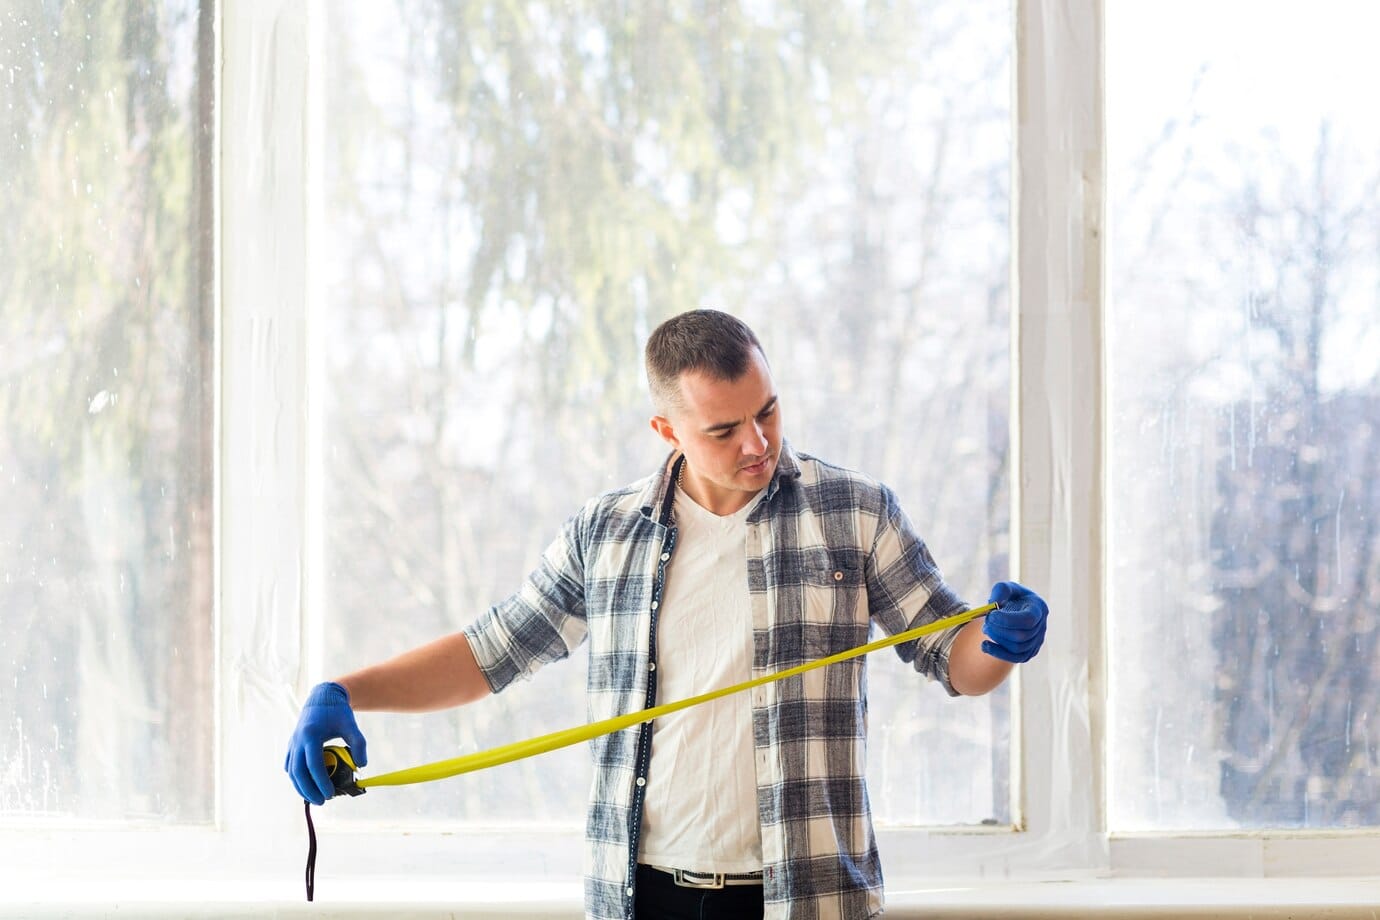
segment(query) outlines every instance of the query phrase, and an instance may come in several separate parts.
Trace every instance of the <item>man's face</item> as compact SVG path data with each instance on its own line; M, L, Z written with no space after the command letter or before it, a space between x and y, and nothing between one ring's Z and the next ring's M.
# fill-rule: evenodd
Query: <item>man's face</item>
M769 483L778 463L782 434L781 412L772 376L759 350L753 349L746 371L735 381L723 381L699 372L684 373L680 379L682 406L671 410L669 417L655 417L651 424L667 442L683 451L687 460L686 485L699 503L722 515L736 511Z

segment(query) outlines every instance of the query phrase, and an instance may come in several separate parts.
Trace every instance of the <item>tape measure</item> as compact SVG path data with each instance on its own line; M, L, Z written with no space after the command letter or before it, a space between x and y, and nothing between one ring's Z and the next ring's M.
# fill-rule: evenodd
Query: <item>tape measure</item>
M323 754L334 791L332 798L341 795L358 796L374 786L395 786L434 781L509 763L583 742L701 704L795 676L962 625L996 610L999 604L991 603L816 660L706 693L603 720L462 756L365 778L355 777L357 769L347 746L325 745ZM316 840L308 802L306 812L309 835L309 850L307 870L307 900L313 900Z
M359 786L355 779L356 766L349 748L343 745L325 745L323 749L323 759L333 787L332 798L342 795L355 796L364 794L365 790ZM311 813L311 803L304 801L304 811L308 832L308 853L305 876L306 896L308 902L314 901L314 877L317 848L317 840Z

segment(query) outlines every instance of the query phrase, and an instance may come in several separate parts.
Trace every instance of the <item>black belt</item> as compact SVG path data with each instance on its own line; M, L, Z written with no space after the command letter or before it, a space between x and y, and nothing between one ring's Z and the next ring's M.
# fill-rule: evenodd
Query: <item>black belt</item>
M702 889L721 889L728 886L746 886L751 885L762 886L764 873L760 870L746 873L709 873L652 865L646 867L672 876L674 884L683 887Z

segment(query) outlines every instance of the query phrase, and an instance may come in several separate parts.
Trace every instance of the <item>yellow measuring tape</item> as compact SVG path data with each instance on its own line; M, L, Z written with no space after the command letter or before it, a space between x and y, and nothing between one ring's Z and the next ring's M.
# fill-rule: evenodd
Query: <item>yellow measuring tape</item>
M405 785L437 780L497 766L573 745L703 703L778 681L961 625L997 609L998 604L988 604L829 656L781 671L681 700L475 753L367 778L354 777L356 767L347 748L328 744L322 752L337 794L360 795L367 787ZM314 901L317 842L308 801L304 805L309 842L305 879L307 901Z
M566 747L664 716L668 714L824 667L958 626L985 615L997 608L998 604L988 604L838 653L784 670L684 699L470 754L367 778L356 778L357 786L363 788L412 784L437 780L493 767Z

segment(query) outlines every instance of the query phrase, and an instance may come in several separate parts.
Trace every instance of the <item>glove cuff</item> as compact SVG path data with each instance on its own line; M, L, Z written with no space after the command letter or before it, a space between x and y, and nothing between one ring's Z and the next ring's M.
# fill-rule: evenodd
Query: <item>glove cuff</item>
M319 705L332 706L339 705L350 706L350 699L348 691L341 684L329 681L317 684L309 694L305 705Z

